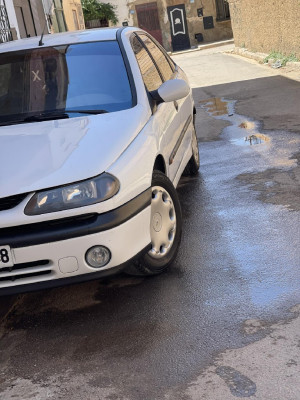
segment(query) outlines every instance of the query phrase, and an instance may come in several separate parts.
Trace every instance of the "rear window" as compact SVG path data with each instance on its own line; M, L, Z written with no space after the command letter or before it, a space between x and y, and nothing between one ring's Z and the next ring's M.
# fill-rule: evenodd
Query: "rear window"
M119 46L116 41L105 41L34 49L9 53L0 53L0 121L3 122L32 115L56 111L73 110L103 110L109 112L124 110L132 107L132 95L127 73ZM70 117L79 115L70 113Z

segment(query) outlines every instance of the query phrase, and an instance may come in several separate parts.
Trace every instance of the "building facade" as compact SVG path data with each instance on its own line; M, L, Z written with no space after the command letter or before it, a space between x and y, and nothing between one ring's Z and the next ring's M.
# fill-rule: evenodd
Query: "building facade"
M53 33L68 31L80 30L85 28L83 13L81 4L81 0L43 0L44 8L47 20L48 32Z
M275 51L288 55L294 54L300 59L300 0L278 0L274 1L248 0L229 0L233 31L236 46L248 48L249 50L257 52L269 53Z
M45 15L42 2L38 0L0 0L0 42L33 36L41 35L45 24ZM5 34L7 30L11 31L9 35Z
M81 0L0 0L0 42L35 36L40 36L44 31L44 34L76 30L85 28L81 2Z
M68 31L80 30L85 29L85 26L83 14L81 2L81 0L63 0L63 8L65 16L66 23Z
M120 25L137 26L147 31L151 34L164 46L167 51L178 51L190 48L195 47L200 43L205 43L232 38L232 33L229 6L227 0L161 0L157 1L147 0L110 0L111 4L115 5Z

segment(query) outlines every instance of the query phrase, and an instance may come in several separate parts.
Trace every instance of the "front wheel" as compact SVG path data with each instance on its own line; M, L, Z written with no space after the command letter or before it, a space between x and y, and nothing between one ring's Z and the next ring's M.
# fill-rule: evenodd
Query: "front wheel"
M141 276L154 275L161 273L170 265L175 258L178 250L181 239L182 221L181 208L177 192L171 181L161 171L153 171L152 186L151 217L150 223L151 249L127 268L126 272L132 275L137 275Z

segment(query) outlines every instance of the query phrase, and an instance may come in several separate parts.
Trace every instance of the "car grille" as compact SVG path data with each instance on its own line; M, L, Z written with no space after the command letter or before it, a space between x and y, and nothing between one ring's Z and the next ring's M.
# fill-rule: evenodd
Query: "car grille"
M51 265L49 260L40 260L38 261L16 264L12 267L7 267L0 269L0 288L10 286L12 282L18 281L21 285L23 279L29 278L32 282L32 278L38 277L40 281L40 276L46 276L52 273ZM28 283L25 280L24 283Z
M51 234L53 234L53 241L62 240L67 238L67 233L73 232L79 229L86 227L97 220L97 214L86 214L77 216L31 224L10 227L0 228L0 245L9 245L14 248L28 246L45 243L50 241ZM57 236L58 232L61 235Z
M2 198L0 198L0 211L2 211L14 208L24 200L28 194L29 193L24 193L26 194L20 194L8 197Z

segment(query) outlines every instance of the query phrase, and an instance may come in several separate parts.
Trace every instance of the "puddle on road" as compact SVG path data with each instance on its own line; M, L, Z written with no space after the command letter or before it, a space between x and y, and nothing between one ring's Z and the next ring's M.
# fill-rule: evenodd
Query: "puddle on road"
M295 211L300 211L300 162L297 166L290 170L284 171L279 168L270 168L264 171L253 173L249 172L238 175L237 179L244 184L250 185L251 189L259 193L258 198L259 199L264 202L276 205L284 205L287 209ZM300 160L300 153L297 153L291 161L296 160Z
M238 126L241 128L249 130L253 130L255 128L255 124L254 122L246 121L244 122L243 122Z
M227 366L218 366L215 371L218 376L223 379L225 383L229 388L231 393L236 397L251 397L255 394L257 389L255 383L250 379L235 369L231 367Z
M211 98L209 99L200 101L198 102L202 105L200 106L205 109L211 116L223 116L225 115L232 116L234 112L234 103L236 102L231 102L226 100L222 98Z
M266 143L270 141L270 139L268 136L261 134L253 134L242 138L236 139L232 139L232 142L235 144L250 146L255 145L262 144Z
M226 128L226 132L230 135L230 140L233 144L242 146L263 145L270 142L270 137L259 132L258 122L247 120L244 116L235 113L234 109L236 101L232 100L227 100L223 98L208 98L210 99L198 101L202 108L205 109L209 114L210 116L230 122L232 124ZM245 132L248 134L245 136Z
M260 193L258 198L264 202L279 205L283 205L290 210L300 210L300 191L299 187L300 177L300 168L299 153L295 154L294 149L297 149L299 145L299 137L289 134L287 138L284 132L280 131L271 133L272 137L264 134L260 132L261 128L260 123L245 116L235 113L235 108L236 100L227 100L223 98L210 98L205 100L199 101L200 107L204 109L213 118L227 121L231 124L222 130L222 137L231 144L243 147L243 151L260 154L261 157L256 158L255 166L259 169L257 172L250 171L239 175L237 179L248 185L250 184L252 189Z

